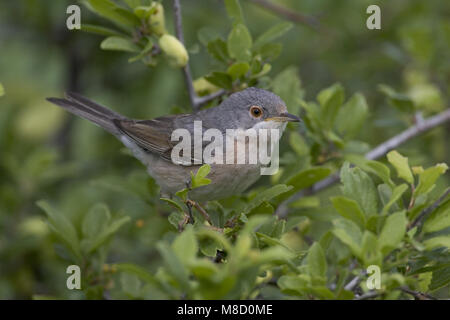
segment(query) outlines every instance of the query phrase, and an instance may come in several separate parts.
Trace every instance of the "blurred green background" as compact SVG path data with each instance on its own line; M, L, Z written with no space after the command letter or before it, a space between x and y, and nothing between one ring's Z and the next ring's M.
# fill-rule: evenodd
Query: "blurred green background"
M151 118L181 110L189 111L189 101L180 70L161 64L153 69L138 63L128 64L126 54L99 50L100 37L77 31L68 31L65 26L67 6L75 1L20 0L0 2L0 80L6 92L0 101L0 299L30 298L37 294L76 299L80 294L66 289L66 262L60 258L42 211L35 202L44 198L76 221L96 202L105 202L115 215L127 214L132 220L114 240L108 261L127 261L151 267L157 264L159 258L153 246L156 241L174 231L158 201L144 201L137 195L158 187L147 183L147 175L139 162L129 157L120 142L102 130L59 109L44 99L50 96L61 96L65 90L75 91L132 118ZM339 81L350 95L359 90L365 95L369 104L370 120L358 139L368 142L368 149L407 128L409 118L388 104L384 95L378 89L378 84L386 84L398 91L409 95L427 117L448 107L450 83L450 2L439 0L422 1L416 0L376 1L372 0L285 0L276 2L293 10L320 17L321 27L320 32L298 24L281 40L284 45L282 55L272 64L271 77L290 66L296 66L299 71L305 100L313 100L320 90ZM197 38L198 31L207 26L226 36L230 24L221 0L182 0L186 46L190 53L190 63L195 79L208 73L213 62ZM403 145L400 150L409 157L411 165L429 166L439 162L450 163L448 126L437 128ZM251 34L259 34L282 19L248 1L241 1ZM366 7L377 3L382 9L382 30L366 29ZM82 22L103 24L103 20L82 7ZM166 20L169 31L173 33L171 1L162 1L166 6ZM129 194L116 190L125 189Z

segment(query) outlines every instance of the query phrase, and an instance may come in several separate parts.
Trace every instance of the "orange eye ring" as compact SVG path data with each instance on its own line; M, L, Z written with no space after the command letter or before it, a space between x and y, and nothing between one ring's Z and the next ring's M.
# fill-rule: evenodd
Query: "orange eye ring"
M263 114L263 111L261 107L257 106L252 106L250 109L250 115L255 118L261 118Z

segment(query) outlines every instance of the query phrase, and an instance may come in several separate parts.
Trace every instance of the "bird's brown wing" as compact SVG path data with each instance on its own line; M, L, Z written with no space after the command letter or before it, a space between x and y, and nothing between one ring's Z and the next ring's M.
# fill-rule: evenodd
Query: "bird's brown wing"
M148 151L156 154L170 161L171 151L174 145L171 141L171 135L174 128L174 116L166 116L150 120L143 120L139 121L133 120L114 120L115 124L121 132L130 138L140 147Z

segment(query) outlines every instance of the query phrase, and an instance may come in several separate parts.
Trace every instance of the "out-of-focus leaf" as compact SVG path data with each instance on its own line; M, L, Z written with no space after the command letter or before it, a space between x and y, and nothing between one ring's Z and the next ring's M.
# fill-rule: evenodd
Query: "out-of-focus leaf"
M130 217L126 216L112 221L110 224L105 227L101 233L97 235L97 237L90 242L88 247L86 252L90 253L94 251L104 244L106 242L125 224L130 221Z
M226 73L222 72L218 72L216 71L217 72L213 72L209 75L205 76L205 79L209 82L219 87L224 88L228 90L232 90L232 78Z
M355 93L339 110L337 115L336 122L338 132L342 134L346 139L350 139L356 136L359 131L365 122L367 118L368 114L368 108L366 100L364 96L359 93Z
M100 234L108 224L111 217L108 207L104 204L99 203L93 206L84 217L82 225L82 231L84 236L90 238L94 238Z
M344 89L342 85L337 83L319 92L317 99L321 106L321 121L325 129L331 129L335 120L339 110L343 103L345 98Z
M412 100L406 95L395 92L396 91L386 85L379 85L379 90L387 96L391 105L399 110L403 112L409 113L413 111L415 108L415 106Z
M233 24L235 24L244 23L244 19L242 9L239 0L225 0L225 5L228 16L233 20Z
M283 35L290 30L293 26L293 24L289 22L282 22L272 27L265 32L256 39L254 45L255 47L259 47L265 44L273 42L275 40Z
M101 35L106 36L112 36L123 37L127 36L122 33L112 29L106 27L88 24L82 24L81 26L81 30L87 32Z
M301 88L301 83L298 72L298 68L292 66L283 70L283 71L276 75L272 82L272 88L273 92L280 96L286 104L286 106L290 112L294 114L298 114L300 106L301 99L303 98L303 91Z
M239 62L232 65L227 69L227 73L230 75L233 81L245 75L249 69L250 67L248 63L244 62Z
M450 248L450 236L438 236L425 240L423 243L428 251L436 248L443 247Z
M430 284L429 287L430 290L436 290L445 286L449 284L450 282L450 266L444 266L444 267L437 270L433 271L432 279Z
M121 26L125 26L129 28L131 27L138 26L140 23L139 19L131 12L127 10L123 9L119 7L113 2L109 0L87 0L91 7L96 13L105 18Z
M229 58L228 59L228 54L227 43L221 39L215 39L215 40L208 42L207 46L208 52L209 54L219 61L223 62L227 62Z
M118 263L120 264L116 264L112 265L120 272L123 272L137 276L137 277L145 282L155 284L157 281L153 275L145 269L139 266L133 264L127 263Z
M76 230L72 224L62 213L58 213L45 201L42 200L37 202L37 205L47 214L50 224L52 231L56 233L60 239L64 241L67 246L77 258L81 259L81 252L80 248L79 239Z
M172 244L173 251L182 262L186 265L195 259L198 249L198 244L194 232L193 228L190 224L181 234L177 236Z

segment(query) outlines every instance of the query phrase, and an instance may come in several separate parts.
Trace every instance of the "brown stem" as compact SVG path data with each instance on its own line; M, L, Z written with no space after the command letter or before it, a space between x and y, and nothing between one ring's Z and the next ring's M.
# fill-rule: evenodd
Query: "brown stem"
M187 88L190 100L191 105L194 111L197 111L200 107L213 100L225 94L227 92L222 89L215 92L211 94L206 96L198 97L194 89L192 76L189 64L188 62L185 67L182 69L185 83ZM183 45L185 44L184 39L182 25L181 6L179 0L174 0L173 5L175 25L175 29L176 35L178 39Z

